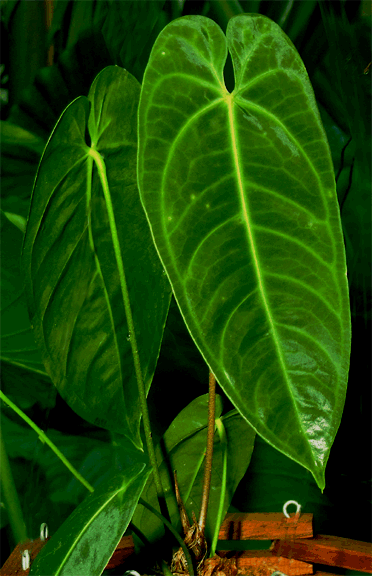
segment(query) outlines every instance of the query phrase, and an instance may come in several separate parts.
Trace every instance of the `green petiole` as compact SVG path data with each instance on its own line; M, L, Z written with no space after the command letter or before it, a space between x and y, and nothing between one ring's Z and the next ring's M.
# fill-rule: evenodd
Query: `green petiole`
M181 537L169 521L152 506L145 501L141 498L139 498L139 503L145 507L158 517L165 525L175 537L182 548L188 565L189 576L194 576L194 571L191 557L187 547Z
M219 506L216 521L216 527L214 533L210 551L210 557L215 556L220 526L222 522L223 518L222 519L226 492L227 468L227 441L225 429L221 417L215 420L216 426L220 439L223 455L222 478Z
M0 390L0 399L2 400L16 412L38 435L41 441L46 443L54 452L63 463L70 471L76 478L79 481L91 492L94 492L94 489L83 477L71 464L57 447L53 443L41 429L21 410Z

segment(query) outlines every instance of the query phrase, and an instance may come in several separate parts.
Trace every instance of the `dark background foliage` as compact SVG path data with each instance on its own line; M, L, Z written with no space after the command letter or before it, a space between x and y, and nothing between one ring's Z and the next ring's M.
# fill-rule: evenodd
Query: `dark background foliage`
M28 2L24 0L7 0L1 3L1 118L3 126L1 157L1 209L26 218L35 174L43 147L63 110L76 96L87 95L94 77L107 65L116 64L125 68L141 82L152 45L162 28L173 19L186 14L200 14L216 20L225 33L228 19L239 12L262 13L277 22L292 40L303 59L311 80L332 152L347 256L352 320L352 348L348 390L342 422L329 458L325 492L321 494L310 474L257 437L251 463L234 496L233 508L242 511L279 512L287 499L294 499L301 503L303 511L314 513L314 532L371 541L371 323L371 218L370 203L371 161L371 72L367 66L370 62L371 2L355 0L276 0L189 0L123 1L105 0ZM9 457L30 536L37 537L41 522L47 522L52 534L85 495L66 474L50 452L11 410L3 409L2 424L3 435L8 437ZM48 377L30 374L2 358L1 387L57 444L71 460L84 465L83 470L92 475L99 475L111 461L107 449L110 438L107 431L89 425L72 412L52 386ZM160 437L180 410L196 397L207 392L208 370L186 329L176 304L172 301L157 369L149 395L149 406L156 440ZM6 515L1 513L1 565L14 546ZM26 142L21 133L5 130L4 125L29 131L35 140ZM225 72L227 88L233 89L232 65L229 57ZM49 29L46 23L52 6L55 10Z

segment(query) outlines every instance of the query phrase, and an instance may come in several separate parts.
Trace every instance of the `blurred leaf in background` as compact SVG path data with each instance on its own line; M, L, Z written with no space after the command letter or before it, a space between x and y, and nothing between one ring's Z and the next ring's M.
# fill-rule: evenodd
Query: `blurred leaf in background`
M14 220L16 215L1 211L0 216L1 244L2 248L1 269L1 301L0 308L1 330L1 353L2 372L1 376L4 393L8 394L21 408L29 407L37 401L43 408L54 407L56 391L53 386L43 364L40 351L36 345L28 314L20 268L20 257L24 231L19 229L25 224L24 216L19 216L18 220ZM17 221L18 226L10 220Z

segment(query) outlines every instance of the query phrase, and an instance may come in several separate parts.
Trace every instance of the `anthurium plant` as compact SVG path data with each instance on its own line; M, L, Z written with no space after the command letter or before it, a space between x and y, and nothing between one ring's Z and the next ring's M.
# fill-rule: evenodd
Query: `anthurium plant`
M199 521L208 546L205 556L215 553L219 527L250 461L256 435L312 473L321 492L325 486L325 467L340 423L345 400L350 354L350 314L345 254L333 167L329 147L307 72L297 50L278 24L263 15L242 13L229 19L226 36L214 21L204 16L186 16L173 20L157 35L141 85L130 72L118 66L106 66L95 79L87 97L78 97L63 111L45 147L36 175L22 248L21 268L31 326L46 371L60 395L80 418L111 432L116 460L104 481L94 488L58 450L58 438L53 442L34 423L28 422L64 461L87 495L45 546L31 567L31 575L101 574L125 530L131 525L140 546L168 539L179 547L175 534L182 535L180 509L191 519L205 513L203 498L209 492L207 518ZM204 390L177 415L159 443L154 444L147 400L157 363L172 299L210 374L210 395ZM225 86L224 73L228 52L232 60L235 84L231 92ZM14 223L2 212L2 229L20 243ZM186 548L185 565L191 575L196 568ZM23 412L1 392L2 401L23 416ZM224 401L230 402L230 410L223 412ZM203 468L209 457L209 475ZM183 392L175 381L176 395Z

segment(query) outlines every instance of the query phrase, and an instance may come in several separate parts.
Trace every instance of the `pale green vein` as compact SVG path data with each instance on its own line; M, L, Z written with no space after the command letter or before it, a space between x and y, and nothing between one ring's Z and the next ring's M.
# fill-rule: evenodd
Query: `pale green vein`
M253 41L251 43L249 47L249 53L244 55L243 59L239 54L240 62L244 61L244 65L241 67L239 75L239 81L246 74L246 70L248 66L251 61L256 55L256 50L263 41L268 37L272 35L271 31L262 34ZM231 28L229 31L231 35Z
M328 261L326 261L309 246L305 244L299 240L295 237L284 233L277 230L270 229L266 227L253 224L253 229L260 231L270 234L277 237L283 238L289 242L297 244L304 251L309 253L312 257L329 270L330 265Z
M122 362L121 356L119 350L119 344L117 338L117 332L115 328L114 314L113 313L112 308L103 275L99 259L96 251L92 227L91 216L91 208L92 196L91 191L93 167L93 162L95 158L94 154L89 154L87 165L87 184L86 205L86 209L88 224L88 234L90 246L94 257L97 271L101 280L101 287L104 293L106 305L110 320L112 334L115 342L115 347L121 382L123 381ZM97 171L100 173L99 166Z
M296 403L291 387L291 382L288 376L287 371L275 325L266 296L264 284L260 268L259 260L256 248L256 243L253 236L253 232L250 221L248 207L245 200L244 179L242 172L240 155L239 153L233 111L233 96L229 94L224 98L228 106L228 114L234 163L236 168L238 192L240 199L244 221L245 221L249 244L251 248L253 260L253 265L255 270L261 298L268 322L271 327L273 340L274 344L282 370L286 384L295 407ZM302 423L300 423L303 434L305 435Z
M164 164L161 187L161 203L162 225L163 231L166 236L166 222L164 202L165 190L165 184L169 167L171 163L172 158L177 148L178 143L193 122L204 114L211 109L217 106L222 100L222 97L212 102L208 105L200 109L194 114L190 116L187 120L182 126L177 135L172 142L169 149L166 161ZM168 249L170 253L172 252L168 237L167 239Z
M98 171L105 199L109 222L110 230L112 237L112 243L114 250L116 263L118 268L120 285L130 337L130 341L132 349L133 359L137 381L143 385L142 372L140 364L139 355L136 338L127 285L125 276L124 265L118 235L110 192L107 177L105 164L100 154L95 149L90 148L89 153L97 164Z
M286 75L293 76L297 79L299 79L299 74L294 71L289 69L278 68L274 68L257 75L253 77L248 81L245 82L238 90L233 92L235 97L239 95L244 91L251 88L264 79L276 74L278 72L282 72ZM240 75L243 76L243 74Z
M280 326L284 328L289 331L296 332L307 339L312 341L315 346L319 348L319 350L327 356L333 365L335 365L335 361L331 357L328 351L306 331L298 328L292 325L284 324L281 322L275 321L275 326ZM223 341L229 326L238 312L241 307L257 290L254 290L247 295L244 296L244 297L234 308L229 315L226 321L224 329L223 329L221 337ZM311 315L317 323L322 320L314 314L307 311L308 319ZM340 320L339 315L333 310L329 310L336 318L339 324ZM334 338L326 327L325 328L333 341L334 341ZM339 357L337 357L337 361L339 361ZM322 300L321 298L318 299Z
M297 278L283 275L277 273L269 272L265 272L265 277L273 277L282 279L286 280L290 283L301 286L304 290L309 292L316 298L322 302L327 308L331 312L339 319L339 314L337 313L335 308L333 308L319 293L319 289L318 291L303 282Z
M65 173L55 185L54 185L49 197L47 199L42 213L39 219L39 224L34 237L33 241L32 252L37 239L41 230L40 224L45 218L46 212L48 209L53 198L54 194L56 194L61 184L66 178L66 174ZM80 164L86 161L86 151L88 148L87 146L85 151L84 147L84 154L68 169L72 171ZM33 265L33 258L31 258L30 263L30 273L32 277L37 277L38 269L34 270ZM37 179L35 185L35 187L37 183Z
M296 333L305 339L312 342L312 343L324 356L328 357L331 365L335 368L337 364L340 360L340 354L336 352L335 357L332 357L327 347L326 348L316 339L307 331L299 328L278 322L276 322L277 327L282 327L289 332L292 332ZM322 324L325 329L333 342L336 342L334 338L326 327ZM315 317L315 320L319 322L321 319ZM293 370L288 370L289 372L293 372Z
M171 230L168 223L168 232L169 236L173 235L176 232L191 210L195 210L198 204L203 201L203 196L217 185L223 183L223 182L232 178L232 174L228 174L214 182L209 186L208 186L198 193L198 196L195 202L190 202L186 209L184 209L182 214L177 221ZM209 234L205 239L206 239L211 235ZM219 204L219 208L221 207Z
M185 272L185 278L190 275L192 275L191 269L193 265L193 263L196 258L198 253L202 247L205 242L207 242L210 237L215 234L217 230L219 230L224 227L232 221L237 220L238 216L236 214L230 218L224 221L220 224L209 231L208 234L203 237L201 241L198 245L193 251L192 257Z
M314 166L312 161L299 142L287 128L285 124L275 115L266 109L250 101L244 100L239 101L241 102L237 102L238 105L245 109L247 108L260 113L275 124L279 125L283 130L286 134L290 141L294 143L302 154L303 157L306 162L311 170L315 178L318 183L319 189L322 193L322 199L325 197L324 188L321 181L318 173ZM324 203L324 208L327 213L327 207ZM231 100L232 105L233 100Z
M159 87L170 79L178 78L187 79L191 83L207 88L216 93L221 97L221 88L217 88L215 85L210 82L202 80L192 75L181 72L174 72L174 73L162 75L158 80L154 83L151 97L149 99L150 103L154 102L153 101L153 96L158 89L163 89Z
M205 311L201 318L201 322L204 322L205 318L210 312L212 308L217 308L214 304L215 301L221 300L221 293L223 293L223 284L219 286L219 290L215 292L213 296L208 303L207 307L205 307ZM232 317L245 301L252 297L257 291L256 288L244 296L243 300L238 304L227 318L225 326L223 333L225 332L230 319ZM225 279L224 283L228 283L231 279L232 274Z
M47 300L42 302L43 306L43 312L41 326L45 348L50 352L48 348L47 341L44 331L44 319L47 312L52 302L52 299L63 276L80 242L86 231L86 226L85 226L69 255L56 279L54 286L52 286L49 294ZM58 237L52 245L51 245L42 262L44 263L48 258L50 254L53 254L53 246L58 239ZM66 360L69 353L67 349ZM70 348L71 341L70 339L69 346ZM67 366L67 362L65 368L65 370ZM78 201L81 202L82 200Z

